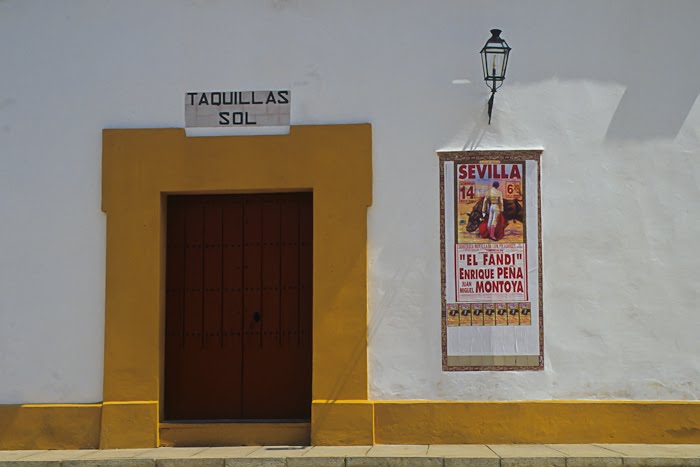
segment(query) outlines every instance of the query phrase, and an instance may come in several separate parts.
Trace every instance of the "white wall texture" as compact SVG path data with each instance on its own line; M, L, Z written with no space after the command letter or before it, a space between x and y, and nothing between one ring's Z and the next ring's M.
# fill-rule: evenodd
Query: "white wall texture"
M692 0L467 1L217 0L0 0L0 403L101 401L106 220L100 209L101 129L117 127L183 127L183 93L194 90L292 89L292 124L372 123L373 131L374 204L369 211L369 357L371 397L381 399L700 399L700 348L698 214L700 171L700 60L698 55L700 3ZM443 373L440 364L440 278L437 150L486 149L544 148L542 194L546 365L543 372ZM513 48L507 81L496 97L493 125L486 125L487 88L481 81L478 51L496 26ZM452 84L464 78L472 84Z

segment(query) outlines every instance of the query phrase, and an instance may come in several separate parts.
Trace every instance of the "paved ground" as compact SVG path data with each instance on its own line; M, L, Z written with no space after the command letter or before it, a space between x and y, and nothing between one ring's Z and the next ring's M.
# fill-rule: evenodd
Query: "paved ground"
M467 466L490 467L536 467L641 466L670 467L700 466L700 445L597 445L409 445L391 446L387 445L340 447L273 446L190 448L128 449L124 450L9 451L0 451L0 467L113 467L117 466L136 467L318 467L456 467Z

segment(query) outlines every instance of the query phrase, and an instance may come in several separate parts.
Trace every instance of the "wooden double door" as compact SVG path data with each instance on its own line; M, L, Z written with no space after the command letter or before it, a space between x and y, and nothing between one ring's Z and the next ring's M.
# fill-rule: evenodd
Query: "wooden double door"
M312 193L169 196L167 205L166 306L164 414L165 420L271 420L309 420L311 401L312 287Z

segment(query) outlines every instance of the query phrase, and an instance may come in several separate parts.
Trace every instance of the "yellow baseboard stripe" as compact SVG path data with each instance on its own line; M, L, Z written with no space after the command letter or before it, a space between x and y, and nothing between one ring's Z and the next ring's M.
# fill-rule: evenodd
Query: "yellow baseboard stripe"
M452 444L569 443L700 443L700 404L683 402L673 403L643 402L628 402L624 403L592 401L530 402L462 402L458 403L442 402L376 402L375 407L376 442L382 444Z
M310 443L314 445L426 444L619 443L700 444L700 401L525 401L503 402L322 400L314 400L312 407L312 420L310 429L308 423L277 423L185 424L159 423L158 403L154 401L110 401L94 404L46 404L0 405L0 450L31 449L133 448L167 445L302 444Z
M28 404L24 405L0 405L0 450L45 449L75 449L98 448L99 442L102 404Z
M320 414L336 412L334 416L312 428L312 442L318 445L352 444L440 444L607 443L662 443L673 444L700 443L700 402L694 401L526 401L504 402L424 401L359 401L314 401L314 414Z

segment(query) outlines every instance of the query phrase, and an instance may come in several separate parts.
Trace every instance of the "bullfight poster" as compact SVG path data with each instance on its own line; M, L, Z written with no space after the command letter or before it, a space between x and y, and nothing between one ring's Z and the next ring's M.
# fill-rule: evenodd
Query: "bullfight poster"
M447 371L502 370L543 370L544 351L541 258L540 180L540 151L474 151L440 152L442 291L442 353L443 369Z

